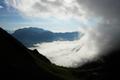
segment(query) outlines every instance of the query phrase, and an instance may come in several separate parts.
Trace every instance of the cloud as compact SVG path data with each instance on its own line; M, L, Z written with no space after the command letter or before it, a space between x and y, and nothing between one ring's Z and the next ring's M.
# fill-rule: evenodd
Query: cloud
M4 8L4 7L0 5L0 9L3 8Z
M54 16L58 18L73 17L86 18L92 16L92 17L96 17L100 16L100 17L108 19L114 21L112 20L116 21L116 18L120 18L120 17L118 17L120 13L120 4L119 6L120 1L118 0L33 0L35 1L31 0L5 0L5 3L9 6L11 6L15 8L20 12L23 14L26 14L24 15L33 17L50 16Z
M119 13L120 15L120 8L119 10L120 6L120 1L118 0L78 0L76 1L80 4L78 5L82 5L87 11L88 9L89 14L96 16L100 16L105 18L109 20L113 20L112 21L117 19L120 18Z
M80 66L84 64L89 61L91 61L96 57L97 57L96 51L97 53L97 46L96 48L94 47L95 45L90 43L92 42L90 41L89 40L86 44L86 41L85 42L84 44L84 40L86 40L86 39L83 39L83 40L69 41L57 41L45 43L39 44L37 44L35 45L39 47L29 48L32 49L36 49L34 48L38 49L39 52L44 55L53 63L61 66L70 67L75 67ZM83 37L86 38L88 37ZM82 44L77 44L80 43Z
M84 7L87 12L89 12L90 15L88 16L92 16L91 15L95 17L99 17L98 16L102 18L101 22L98 24L97 25L95 28L92 29L97 32L94 34L99 34L99 37L95 39L97 42L97 46L106 45L102 48L100 48L101 52L103 48L107 50L110 50L110 46L113 50L113 48L119 49L118 46L120 43L120 39L119 35L120 31L120 14L119 16L120 12L120 0L77 0L78 4ZM91 37L95 38L94 37L94 36L91 35Z
M66 0L33 0L35 1L31 0L19 0L21 1L15 0L6 0L5 3L9 6L11 6L15 8L23 14L27 15L25 16L36 17L44 17L48 16L46 17L53 16L59 18L67 18L81 16L81 18L85 16L84 15L86 12L82 9L81 9L80 5L75 1L77 0L68 0L70 1Z
M63 19L76 18L81 20L81 23L83 20L83 23L87 21L89 20L87 19L94 18L100 19L102 18L107 20L103 20L107 22L113 21L111 22L115 22L119 21L118 18L120 18L119 16L120 12L120 7L119 2L120 4L119 0L33 0L35 1L31 0L5 0L5 2L9 7L11 6L21 13L22 15L30 17L55 17L59 19Z

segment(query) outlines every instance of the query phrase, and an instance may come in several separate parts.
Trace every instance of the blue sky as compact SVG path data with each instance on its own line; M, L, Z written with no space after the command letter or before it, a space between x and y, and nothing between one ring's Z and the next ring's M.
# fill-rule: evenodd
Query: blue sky
M14 30L19 28L28 27L37 27L42 28L48 30L50 30L56 32L62 32L73 31L77 31L79 28L80 27L82 26L83 28L84 24L82 20L83 19L79 19L79 20L74 18L74 17L67 18L65 19L61 19L55 16L66 17L68 15L61 16L62 12L61 13L60 15L55 15L59 13L61 12L59 12L55 14L51 15L54 12L50 12L52 13L48 16L48 14L47 17L43 17L43 16L47 16L45 15L41 15L41 13L45 14L43 12L39 13L38 11L38 14L37 13L33 13L32 17L28 15L27 10L23 12L22 10L27 7L26 5L25 7L24 4L20 4L24 6L23 9L20 7L22 6L18 6L16 9L15 1L17 2L17 0L7 0L6 1L8 1L9 5L5 3L7 2L4 1L6 0L0 0L0 26L4 28L5 29L10 30ZM95 21L95 19L89 19L86 23L90 25L94 25ZM34 14L37 15L39 15L40 16L35 16L34 18ZM48 13L47 10L46 13ZM32 5L27 5L30 6ZM31 10L32 12L32 9L30 9ZM32 14L31 12L29 13ZM17 4L19 4L18 2ZM14 4L15 6L13 6ZM69 12L68 10L67 12ZM18 8L19 7L21 8ZM72 15L73 17L73 14Z

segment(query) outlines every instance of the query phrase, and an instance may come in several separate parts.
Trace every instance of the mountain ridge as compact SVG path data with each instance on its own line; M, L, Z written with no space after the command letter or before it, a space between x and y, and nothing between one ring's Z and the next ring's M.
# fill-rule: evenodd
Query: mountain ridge
M0 28L0 53L2 53L0 57L0 58L2 62L1 61L0 72L4 73L2 74L5 78L5 76L8 76L14 79L21 78L33 79L42 78L42 77L43 73L44 75L45 73L47 77L48 72L47 74L44 70L42 75L41 73L42 71L39 67L40 66L37 66L34 59L31 55L32 55L31 51L29 50L23 45L13 37L6 32ZM43 58L47 61L48 61L47 58ZM43 57L42 55L41 57ZM41 70L41 72L39 71Z
M70 32L60 33L56 33L46 30L40 28L36 28L30 27L28 28L24 28L16 30L12 35L25 45L28 47L30 46L30 47L34 46L34 44L38 43L49 42L61 40L66 41L71 41L79 39L79 32Z

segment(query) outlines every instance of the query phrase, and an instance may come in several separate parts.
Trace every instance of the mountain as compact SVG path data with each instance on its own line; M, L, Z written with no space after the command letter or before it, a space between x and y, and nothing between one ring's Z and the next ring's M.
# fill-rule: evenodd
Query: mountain
M0 71L1 75L0 75L1 77L0 78L5 80L6 78L18 80L27 79L32 79L32 80L36 79L40 79L43 80L41 79L51 80L55 80L54 77L54 75L51 74L42 68L45 64L51 65L50 61L48 59L41 55L35 50L33 51L29 50L23 45L13 37L10 35L5 31L1 29L0 30L0 63L1 61L0 67ZM41 66L40 66L36 63L40 63ZM37 60L38 58L39 56L39 60ZM35 56L38 55L37 57ZM53 77L51 77L52 75Z
M9 79L16 80L25 80L23 79L30 80L52 80L119 80L120 78L120 57L120 49L115 49L112 50L108 52L108 55L100 57L100 58L94 61L90 62L87 63L80 67L76 68L68 68L57 66L51 63L47 58L40 54L37 50L33 50L33 51L28 49L22 44L9 34L7 32L0 28L0 74L0 79L3 80ZM119 48L119 46L117 47Z
M74 32L60 33L54 33L50 31L44 30L40 28L36 28L30 27L28 28L24 28L16 30L12 35L25 45L28 47L32 46L37 43L48 42L57 41L58 40L71 41L77 39L78 39L79 33L78 32Z

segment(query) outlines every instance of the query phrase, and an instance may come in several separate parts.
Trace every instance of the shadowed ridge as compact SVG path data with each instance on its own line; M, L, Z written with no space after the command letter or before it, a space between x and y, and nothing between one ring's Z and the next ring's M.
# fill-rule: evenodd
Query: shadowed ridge
M44 56L40 54L37 50L38 49L35 49L32 51L34 55L35 55L41 60L49 64L51 64L51 62Z
M1 78L0 76L1 79L6 79L8 78L14 80L20 80L25 79L29 80L30 79L34 80L38 79L43 80L56 80L56 76L55 76L46 70L42 68L46 65L39 65L35 62L38 62L38 60L37 60L35 55L33 54L37 52L35 49L35 51L31 51L29 50L23 45L13 37L7 33L7 32L0 28L0 70L1 76L0 74ZM42 63L40 64L44 64L43 63L48 65L52 64L48 61L48 59L44 57L42 60L40 59L39 58L39 63L41 60ZM49 64L45 63L48 62ZM57 79L59 80L58 76ZM41 57L43 57L42 55ZM40 55L39 56L40 58Z

